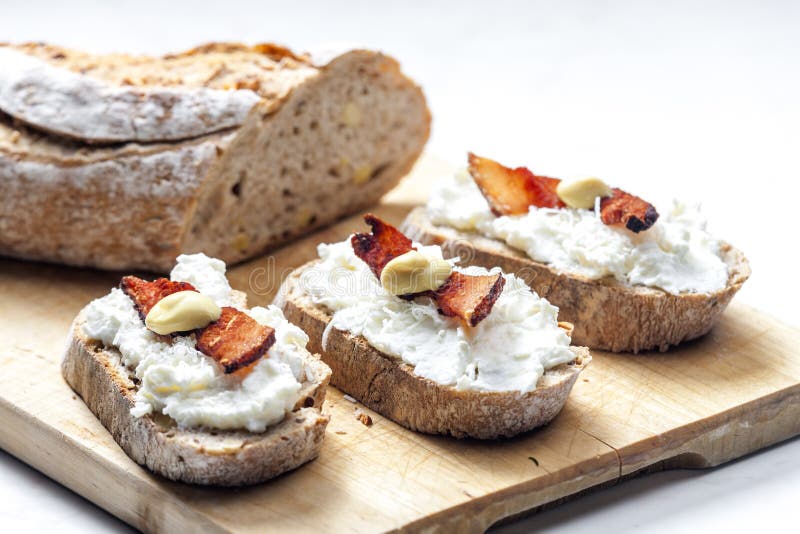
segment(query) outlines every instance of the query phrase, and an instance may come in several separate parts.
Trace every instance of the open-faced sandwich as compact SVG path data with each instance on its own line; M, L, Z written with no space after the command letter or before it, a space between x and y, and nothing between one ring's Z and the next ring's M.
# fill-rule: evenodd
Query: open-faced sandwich
M706 334L750 274L749 263L740 251L708 234L698 209L676 202L670 211L660 216L653 205L620 189L610 187L596 177L567 181L535 175L525 167L509 168L494 161L470 154L468 169L437 185L426 207L411 211L401 229L420 243L441 245L446 254L460 255L464 264L502 267L505 272L515 273L541 295L558 307L561 319L575 323L573 341L594 348L616 351L665 350L670 346Z
M275 300L289 320L303 328L310 336L310 349L320 353L333 372L332 383L367 406L411 430L464 437L489 438L512 436L549 422L561 410L576 379L591 358L586 348L570 346L571 325L557 322L558 309L536 294L517 276L478 267L459 268L443 257L441 247L419 245L379 218L368 214L365 219L372 228L372 234L355 234L343 242L319 245L319 258L291 273Z
M62 369L65 379L134 461L165 477L189 483L227 486L257 483L297 467L318 455L328 420L321 410L331 370L305 348L308 338L302 330L288 322L276 306L245 308L245 293L232 291L225 276L225 263L202 254L180 255L170 277L147 282L134 276L123 277L119 288L85 306L74 321Z

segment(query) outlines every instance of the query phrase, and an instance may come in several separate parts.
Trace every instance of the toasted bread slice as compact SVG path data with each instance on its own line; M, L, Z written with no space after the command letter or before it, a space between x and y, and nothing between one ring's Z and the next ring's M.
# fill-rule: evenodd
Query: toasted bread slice
M258 483L294 469L318 456L329 419L321 410L330 378L330 369L310 352L303 358L307 376L314 376L302 383L301 396L293 411L280 422L261 433L252 433L245 430L179 429L171 418L157 413L136 418L131 413L138 382L132 370L123 365L118 351L86 336L82 327L85 319L82 311L73 322L67 350L62 365L62 373L68 383L109 431L117 442L133 460L152 471L172 480L201 485L236 486Z
M313 303L299 285L303 271L313 265L315 261L296 269L286 280L273 303L282 308L287 319L302 328L310 337L309 349L319 353L332 370L332 384L377 412L409 429L427 433L486 439L513 436L547 423L555 417L563 406L580 372L592 359L586 347L571 347L576 357L573 361L546 371L535 390L528 392L485 392L456 389L416 375L412 366L371 346L365 338L335 329L330 329L324 348L321 340L332 315L325 309Z
M559 319L574 323L574 343L596 349L618 352L636 352L654 349L665 351L671 346L706 334L750 275L749 263L740 251L727 244L722 246L722 258L728 267L729 275L726 288L713 293L692 293L672 294L659 289L625 284L611 278L596 280L577 275L567 274L531 259L523 252L513 248L500 241L471 232L465 232L432 223L423 207L413 209L401 226L402 231L413 240L425 244L440 244L446 256L460 256L462 265L498 266L505 272L513 273L524 280L533 290L559 308Z

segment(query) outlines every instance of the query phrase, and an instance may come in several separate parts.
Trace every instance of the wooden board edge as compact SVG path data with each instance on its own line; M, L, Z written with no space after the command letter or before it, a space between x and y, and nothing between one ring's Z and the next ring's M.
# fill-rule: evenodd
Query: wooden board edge
M742 451L741 454L724 456L720 455L712 457L691 452L686 452L650 463L634 470L626 469L625 474L621 474L619 478L599 484L566 496L506 517L497 521L493 526L505 524L532 516L538 513L553 509L560 505L615 485L648 475L672 470L685 469L703 470L712 469L729 462L734 461L800 435L800 392L793 390L798 388L786 388L789 393L789 399L790 407L775 417L762 421L759 425L772 424L779 418L778 425L787 422L792 426L777 440L770 442L764 442L762 446ZM751 425L747 428L749 433L758 433L760 430L757 425ZM687 447L698 447L695 439L686 443ZM720 432L726 425L718 425L716 432ZM708 437L708 432L696 439ZM712 430L710 435L716 431Z
M604 487L615 484L620 478L619 456L613 448L608 447L607 452L548 475L509 487L438 512L404 525L394 532L459 532L482 533L495 524L507 518L529 513L549 503L587 492L594 488ZM590 438L597 439L580 430Z
M4 425L15 431L0 433L0 448L130 525L144 532L166 532L185 531L189 529L207 532L228 532L209 517L198 511L175 503L164 489L151 487L135 476L126 471L120 480L120 472L112 472L106 468L106 463L96 452L38 419L32 420L4 398L0 397L0 419ZM77 470L81 476L73 476ZM109 489L116 486L116 490Z
M686 468L710 468L741 457L800 434L800 386L794 386L752 401L732 411L725 420L705 428L697 435L673 447L663 447L660 455L638 463L628 447L609 450L616 460L589 468L586 461L572 467L571 477L555 485L546 484L548 477L510 487L402 526L398 531L446 531L483 532L492 525L510 517L530 515L551 502L568 500L600 488L650 472ZM157 504L155 508L138 497L147 494L152 497L152 488L134 476L128 476L120 483L104 466L101 458L75 440L38 420L33 423L6 399L0 398L0 419L17 432L0 434L0 447L16 457L136 528L149 532L170 531L190 527L212 532L225 532L223 528L211 518L197 511L172 503L165 490L162 498L146 499ZM109 484L119 484L124 487L124 498L119 498L117 493L108 491ZM82 477L68 476L73 466L80 466ZM49 457L57 461L47 462L42 459ZM41 449L44 454L36 454L35 449ZM648 448L643 441L640 446Z
M442 531L483 532L493 525L504 522L511 518L530 516L556 502L563 503L587 494L649 473L678 469L707 469L715 467L800 435L800 384L765 396L731 410L726 419L712 426L708 426L696 436L662 449L658 455L642 461L640 457L654 451L641 441L642 453L631 452L631 446L613 450L617 463L613 466L605 465L594 470L565 480L555 485L529 484L524 483L440 512L401 527L397 532L437 532ZM671 432L661 437L669 440ZM585 463L574 466L579 471ZM708 421L699 421L696 425L703 425ZM609 477L608 468L613 468Z
M745 403L730 410L723 416L710 417L655 437L617 449L621 459L621 472L622 476L639 471L659 462L666 462L669 469L714 467L791 438L800 434L800 383L791 386Z

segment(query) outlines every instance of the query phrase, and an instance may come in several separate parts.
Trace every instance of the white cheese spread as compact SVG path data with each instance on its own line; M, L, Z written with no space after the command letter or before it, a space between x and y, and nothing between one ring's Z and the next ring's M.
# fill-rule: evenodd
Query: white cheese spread
M506 283L490 314L474 328L466 326L458 319L446 317L438 313L436 305L428 297L420 297L413 301L407 301L385 291L367 265L355 255L349 240L340 243L319 245L318 251L321 261L304 272L300 283L313 302L334 313L328 327L363 336L375 348L414 366L414 374L460 390L529 392L534 389L545 370L574 359L568 335L557 326L557 308L531 291L527 285L513 275L505 275ZM443 257L440 247L415 245L426 256ZM484 268L454 268L459 271L471 274L489 274Z
M720 242L706 231L706 224L697 207L675 202L671 210L662 214L656 224L648 230L637 234L625 229L604 225L595 210L531 208L526 215L494 217L485 199L467 171L461 171L437 184L428 202L427 212L432 222L465 231L472 231L500 240L524 252L533 260L548 264L560 271L593 279L611 276L622 283L658 288L670 293L710 293L723 289L727 284L728 270L720 255Z
M302 330L288 322L276 306L257 307L244 311L259 323L271 326L276 332L276 342L244 378L224 374L217 362L195 349L195 335L179 336L167 342L147 329L134 308L133 303L121 290L114 288L109 294L90 303L86 308L84 330L87 336L119 350L124 364L133 370L140 381L132 414L137 417L153 412L160 412L173 418L180 427L208 427L220 429L246 429L252 432L262 432L269 426L279 422L294 408L306 372L301 355L309 338ZM180 255L171 274L171 280L190 282L202 293L212 298L220 306L230 305L231 289L225 276L225 263L202 254Z

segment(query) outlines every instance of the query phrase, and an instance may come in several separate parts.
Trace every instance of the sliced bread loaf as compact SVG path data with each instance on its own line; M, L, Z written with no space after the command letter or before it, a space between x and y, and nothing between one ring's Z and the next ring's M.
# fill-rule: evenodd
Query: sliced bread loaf
M221 42L165 57L99 56L41 44L0 46L0 255L114 269L168 270L178 253L202 251L233 264L373 203L410 170L429 135L430 117L421 89L401 73L397 61L380 53L360 49L341 54L322 66L275 45L246 46Z
M580 372L592 359L586 347L571 347L575 360L546 371L536 388L530 392L461 390L435 382L414 373L414 367L371 346L366 339L334 328L324 333L332 315L321 306L314 304L301 285L302 272L315 263L311 262L297 269L285 281L274 302L282 308L287 319L302 328L309 336L309 350L319 353L332 370L332 384L374 410L407 428L420 432L486 439L513 436L545 424L553 419L562 408Z

